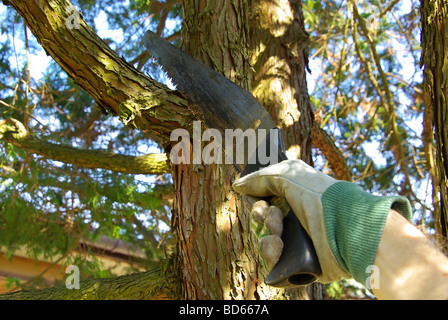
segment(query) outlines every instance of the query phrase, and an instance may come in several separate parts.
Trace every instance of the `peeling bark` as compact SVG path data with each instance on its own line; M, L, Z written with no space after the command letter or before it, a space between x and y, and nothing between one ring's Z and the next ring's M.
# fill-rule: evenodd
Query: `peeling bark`
M264 285L264 279L267 274L260 262L257 239L250 229L250 215L239 196L231 190L231 184L236 175L233 166L223 164L203 165L191 165L183 164L171 167L175 191L174 213L175 217L175 225L179 239L178 250L182 271L184 299L307 299L307 292L303 288L285 290ZM255 78L255 72L253 62L257 55L254 49L254 44L261 40L255 36L260 30L259 25L254 23L254 13L263 16L269 13L260 4L249 1L232 2L219 0L205 1L183 1L184 18L183 27L183 49L247 90L252 91ZM266 75L265 97L283 93L275 91L275 85L269 85L270 75ZM290 87L291 83L285 82L285 88L291 95L284 97L283 103L298 93ZM297 103L288 101L289 106L298 114ZM283 105L271 104L273 112L277 112ZM273 44L269 53L274 54ZM296 139L304 138L298 133ZM304 131L312 129L303 127ZM310 152L310 148L299 149L306 150ZM301 90L306 93L306 87Z

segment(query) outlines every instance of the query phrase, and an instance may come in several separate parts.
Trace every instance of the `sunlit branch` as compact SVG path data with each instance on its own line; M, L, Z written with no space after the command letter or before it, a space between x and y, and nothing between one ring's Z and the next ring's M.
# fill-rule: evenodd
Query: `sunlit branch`
M167 155L163 153L149 154L141 156L132 156L117 154L102 150L89 150L76 148L66 145L57 144L41 140L29 133L19 121L12 119L0 121L0 138L12 144L29 152L37 154L46 158L54 160L94 169L99 168L120 172L132 174L163 174L169 172L169 165Z

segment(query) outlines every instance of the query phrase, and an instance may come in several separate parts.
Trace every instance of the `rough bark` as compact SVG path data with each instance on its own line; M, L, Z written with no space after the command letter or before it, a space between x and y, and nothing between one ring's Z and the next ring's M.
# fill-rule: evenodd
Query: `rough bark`
M250 299L274 297L276 293L269 293L263 284L257 251L257 242L250 230L249 214L242 210L237 196L231 189L231 182L235 175L234 166L217 164L207 165L183 164L171 167L175 191L174 211L176 228L179 240L178 248L180 263L183 267L182 271L184 299ZM228 1L183 1L184 18L183 25L183 49L248 90L247 58L245 62L244 50L247 50L247 30L249 7L245 0L235 4Z
M264 1L254 4L254 10L249 12L253 15L249 23L250 33L250 50L251 64L255 71L252 86L252 92L270 113L277 125L281 129L285 142L286 151L289 159L295 159L299 158L312 165L312 141L313 113L307 90L306 74L308 66L309 37L305 29L301 1L281 0L274 1Z
M312 132L313 136L313 144L323 153L334 173L336 179L348 181L352 181L352 176L345 159L341 151L335 144L332 138L316 123L314 123Z
M69 289L65 286L54 287L44 289L24 290L0 295L0 300L155 300L168 299L170 300L179 299L180 295L176 282L177 280L172 273L162 269L158 268L147 272L131 274L108 279L93 279L81 281L79 289Z
M435 182L439 184L440 195L440 216L436 218L436 229L445 239L447 236L448 222L448 133L446 125L448 122L448 3L444 0L422 0L420 9L421 15L422 30L421 34L422 52L421 62L424 67L424 80L423 84L424 96L426 107L431 110L436 144L436 154L437 178Z
M268 287L263 282L266 272L263 268L258 255L257 240L251 231L249 214L238 195L233 193L230 187L236 173L233 166L216 164L210 165L194 165L183 164L172 167L175 195L174 212L179 241L179 258L182 265L183 290L185 299L299 299L308 297L304 289L285 290ZM271 11L263 4L247 1L236 2L217 0L209 1L184 1L183 49L246 89L253 92L266 106L284 132L295 132L294 138L286 134L288 146L297 146L298 155L310 160L311 121L300 122L300 108L305 108L303 114L313 116L308 102L298 105L301 100L307 101L306 87L303 81L305 61L301 51L302 29L295 35L269 44L269 50L263 55L260 48L266 46L258 34L263 32L266 41L275 35L269 33L269 28L262 29L256 18L262 21L275 19L275 10ZM290 8L291 19L289 28L297 30L297 23L299 6L286 3L276 4L279 11L284 4ZM282 58L289 61L271 60L277 55L276 49L282 52ZM284 92L277 87L278 83L283 87ZM288 42L288 50L282 41ZM270 70L266 74L261 70ZM292 72L293 67L299 69ZM293 120L289 118L294 113ZM276 64L280 66L278 72ZM259 91L255 90L255 83ZM259 69L254 69L255 64Z

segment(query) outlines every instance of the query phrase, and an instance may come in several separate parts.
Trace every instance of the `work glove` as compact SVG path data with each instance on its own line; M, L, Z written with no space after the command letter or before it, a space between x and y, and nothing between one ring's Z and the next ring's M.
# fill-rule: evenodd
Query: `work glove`
M247 204L248 208L251 212L251 227L259 241L258 245L260 254L262 259L261 261L265 269L269 272L272 270L278 261L282 252L284 244L281 238L283 230L283 213L278 207L272 206L267 202L250 196L244 196L244 203Z
M411 209L407 199L400 196L376 196L363 191L356 185L350 182L337 180L323 173L316 170L301 160L286 160L280 163L272 165L238 179L233 184L234 191L256 197L280 196L285 198L312 240L322 271L319 282L326 283L352 278L364 284L370 273L370 267L373 263L389 211L394 209L402 214L406 219L411 220Z

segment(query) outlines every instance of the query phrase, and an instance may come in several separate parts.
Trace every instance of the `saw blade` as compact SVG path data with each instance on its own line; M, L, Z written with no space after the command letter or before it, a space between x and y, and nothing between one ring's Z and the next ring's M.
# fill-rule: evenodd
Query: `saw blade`
M172 80L178 90L185 93L195 110L207 127L217 129L223 133L225 129L239 128L244 131L249 128L256 129L261 128L268 129L275 128L275 124L266 110L253 95L213 69L204 64L151 31L147 31L143 40L147 48L153 55L162 68Z

